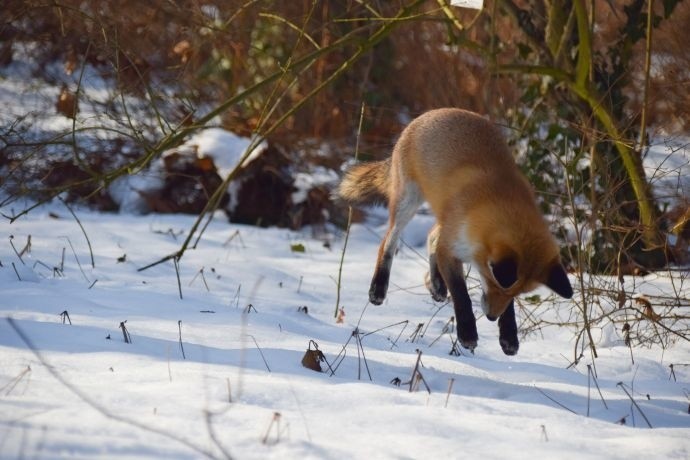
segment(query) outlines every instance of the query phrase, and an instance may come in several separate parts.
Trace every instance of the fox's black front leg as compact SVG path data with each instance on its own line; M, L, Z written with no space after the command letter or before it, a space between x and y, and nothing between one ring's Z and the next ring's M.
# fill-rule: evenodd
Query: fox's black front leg
M516 355L518 351L519 347L518 333L515 315L514 304L514 300L511 300L506 310L498 319L499 333L499 342L503 351L507 355Z
M453 277L452 281L448 285L454 305L454 308L457 321L457 330L460 343L463 347L472 351L476 348L478 341L478 335L476 325L476 320L472 309L472 305L464 278L461 273Z
M478 336L475 317L472 308L472 304L465 281L462 261L455 255L452 249L455 235L451 233L444 232L442 226L439 230L440 235L435 249L436 265L447 288L450 293L453 302L457 326L458 340L463 347L472 351L476 348L478 341Z
M437 260L438 268L449 291L454 305L455 317L456 317L458 338L461 345L465 348L473 351L477 347L478 337L475 317L472 309L472 305L464 277L463 269L461 260L454 257L444 257L445 252L440 250L437 254Z

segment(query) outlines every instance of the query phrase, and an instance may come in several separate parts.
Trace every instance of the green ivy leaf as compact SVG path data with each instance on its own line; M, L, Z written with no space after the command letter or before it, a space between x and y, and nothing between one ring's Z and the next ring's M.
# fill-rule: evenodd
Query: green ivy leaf
M533 304L537 304L541 302L541 298L540 295L536 294L535 294L525 297L525 299L526 301Z
M299 253L303 253L306 251L305 246L301 243L297 243L295 244L291 244L290 247L291 251L294 252Z

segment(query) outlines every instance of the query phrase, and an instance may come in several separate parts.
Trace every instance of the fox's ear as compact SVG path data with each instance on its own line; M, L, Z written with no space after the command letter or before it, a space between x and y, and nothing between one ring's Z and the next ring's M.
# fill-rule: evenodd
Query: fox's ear
M507 289L517 282L518 278L518 268L516 260L512 257L508 257L496 262L490 262L490 267L494 278L502 288Z
M544 284L560 296L568 299L572 298L573 294L572 286L571 285L566 272L561 263L557 262L552 265L552 266L547 276L547 278Z

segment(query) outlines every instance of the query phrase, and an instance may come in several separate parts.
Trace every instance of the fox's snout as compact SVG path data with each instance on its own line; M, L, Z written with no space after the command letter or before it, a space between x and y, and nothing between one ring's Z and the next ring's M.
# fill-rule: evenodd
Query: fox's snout
M509 304L513 297L503 298L503 296L498 296L498 298L492 298L490 301L490 296L483 292L481 299L481 303L482 309L487 319L493 322L497 320L506 310Z

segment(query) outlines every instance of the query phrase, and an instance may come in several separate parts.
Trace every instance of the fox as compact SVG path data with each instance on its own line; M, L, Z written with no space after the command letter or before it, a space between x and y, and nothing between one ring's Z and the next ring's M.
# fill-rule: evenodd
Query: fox
M436 220L427 236L429 270L425 275L425 284L435 302L445 301L449 293L453 303L459 344L473 353L478 343L476 321L466 283L463 263L469 263L478 271L482 289L481 306L487 319L498 322L500 347L506 355L517 355L519 344L514 302L515 297L544 285L563 298L572 299L573 290L560 257L559 247L538 207L533 188L517 166L500 128L488 119L476 113L458 108L442 108L426 112L411 121L402 131L389 157L383 160L359 163L347 169L335 193L349 205L386 204L389 210L388 229L380 245L369 292L369 302L381 305L387 293L392 263L401 232L423 203L427 202Z

